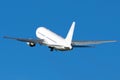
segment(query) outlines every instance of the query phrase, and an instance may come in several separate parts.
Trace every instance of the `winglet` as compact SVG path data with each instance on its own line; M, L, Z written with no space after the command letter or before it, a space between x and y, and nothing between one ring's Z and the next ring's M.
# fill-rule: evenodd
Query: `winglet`
M71 44L74 31L75 26L75 22L73 22L67 35L65 40L70 44Z

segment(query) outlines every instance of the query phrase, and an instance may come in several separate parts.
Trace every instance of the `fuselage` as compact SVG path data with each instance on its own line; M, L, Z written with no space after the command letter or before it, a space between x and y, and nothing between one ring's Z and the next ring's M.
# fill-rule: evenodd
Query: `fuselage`
M49 46L47 47L52 47L57 50L64 50L62 51L67 50L73 49L72 48L71 44L67 43L67 41L62 37L53 32L48 29L44 27L39 27L38 29L37 27L36 34L37 38L42 39L44 40L43 44Z

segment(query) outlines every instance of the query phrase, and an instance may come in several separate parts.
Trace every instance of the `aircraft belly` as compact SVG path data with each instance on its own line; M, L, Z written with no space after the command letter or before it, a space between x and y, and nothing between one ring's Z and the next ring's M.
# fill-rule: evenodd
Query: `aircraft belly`
M57 50L64 51L71 50L71 48L70 47L58 46L53 47Z

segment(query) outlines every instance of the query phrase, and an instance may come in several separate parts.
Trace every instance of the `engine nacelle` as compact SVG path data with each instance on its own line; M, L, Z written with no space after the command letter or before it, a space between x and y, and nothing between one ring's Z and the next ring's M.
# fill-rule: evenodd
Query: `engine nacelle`
M29 47L34 47L36 44L33 42L27 42L27 45L31 46Z

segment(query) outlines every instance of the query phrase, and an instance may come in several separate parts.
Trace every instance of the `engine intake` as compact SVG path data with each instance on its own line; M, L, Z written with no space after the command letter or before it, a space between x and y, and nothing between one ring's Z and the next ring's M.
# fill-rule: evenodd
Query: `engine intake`
M34 47L36 44L33 42L27 42L27 43L30 47Z

